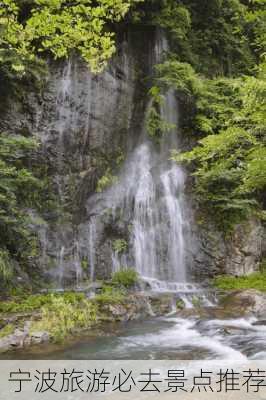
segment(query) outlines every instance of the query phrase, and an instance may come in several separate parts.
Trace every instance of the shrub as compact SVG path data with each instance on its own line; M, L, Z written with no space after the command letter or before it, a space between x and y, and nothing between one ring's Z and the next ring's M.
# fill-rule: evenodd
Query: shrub
M118 178L116 176L112 175L110 168L108 168L104 175L99 179L97 183L96 192L99 193L103 192L104 190L116 183Z
M125 293L123 290L110 286L104 286L101 293L95 296L95 302L99 304L99 305L112 304L117 304L122 303L125 299Z
M185 308L185 304L183 300L181 299L177 299L176 302L176 306L177 310L183 310Z
M41 314L41 319L33 324L31 328L32 331L43 330L50 333L55 341L61 341L69 334L74 333L76 329L88 328L96 320L97 312L97 308L96 304L88 300L84 296L82 299L77 297L75 298L71 296L69 297L52 295L50 299L50 304L46 304L42 309Z
M266 272L257 272L247 276L235 277L226 275L215 278L213 282L214 286L220 289L227 290L255 289L261 291L266 291Z
M133 286L137 283L139 278L136 270L132 268L127 268L129 269L122 269L119 271L115 272L112 276L112 284L120 286L127 288L129 288Z
M35 310L40 310L44 306L48 306L54 303L54 298L62 298L66 302L72 304L76 304L76 302L81 301L85 299L85 295L82 293L67 292L63 294L51 294L29 295L24 295L21 297L14 297L14 299L10 301L0 302L0 312L5 313L31 312Z
M116 239L112 244L113 250L118 254L125 252L127 249L128 245L126 241L127 240L121 239Z

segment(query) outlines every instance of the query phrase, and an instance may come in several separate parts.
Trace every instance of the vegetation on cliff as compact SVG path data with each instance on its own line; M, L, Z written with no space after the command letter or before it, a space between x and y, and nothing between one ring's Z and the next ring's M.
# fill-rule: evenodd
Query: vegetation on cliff
M171 46L163 63L156 67L154 85L150 92L156 110L163 100L163 93L170 88L175 89L178 97L185 103L185 109L190 115L181 123L184 134L189 135L192 143L196 143L192 150L181 154L173 154L172 159L189 164L194 178L194 186L196 195L202 207L208 209L219 224L226 230L253 213L264 219L265 215L266 161L266 107L265 103L266 93L266 74L265 54L266 20L265 1L241 1L223 0L207 2L179 1L160 1L161 8L153 11L153 20L157 21L168 33ZM147 125L153 127L152 133L163 134L161 116L152 112Z
M115 51L115 37L114 24L122 20L133 6L143 0L106 0L102 1L80 0L73 1L65 0L0 0L0 73L1 101L4 101L5 92L15 88L14 97L19 92L22 100L26 85L44 81L47 59L51 57L56 58L66 58L74 50L80 53L92 71L97 72L101 71ZM28 270L35 267L33 260L38 252L38 245L35 233L30 229L31 221L27 208L40 208L47 199L46 194L41 198L40 193L45 186L48 190L46 174L36 162L38 143L32 138L0 132L0 280L0 286L7 287L12 278L17 263L22 267L26 266ZM108 178L103 177L99 184L99 191L105 185ZM33 269L29 275L35 274Z
M213 281L213 286L219 289L224 290L239 290L254 289L262 292L266 292L266 259L264 258L260 265L260 267L258 271L246 276L235 276L225 275L217 276Z
M18 314L18 322L22 329L26 321L31 320L30 327L30 332L47 332L53 341L60 341L72 334L88 329L99 322L127 318L127 313L130 301L132 302L131 309L134 309L134 304L135 298L131 291L132 287L138 282L138 276L134 270L124 270L113 274L111 282L103 283L102 287L96 295L89 297L84 293L79 293L68 291L63 293L31 294L26 292L14 295L8 300L0 302L0 338L10 335L16 328L16 324L9 324L1 326L1 319L8 318L15 320Z
M115 41L118 24L122 22L160 27L166 32L169 40L169 49L162 64L158 65L154 74L154 84L150 91L152 102L147 123L148 133L159 142L161 134L166 134L173 127L161 120L160 111L167 88L174 89L180 101L184 103L189 117L180 123L182 130L196 145L193 149L182 154L171 154L175 160L189 165L193 174L195 193L203 208L207 209L225 227L230 227L252 213L263 219L265 215L266 155L265 61L266 21L265 0L101 0L0 0L0 85L6 86L34 77L42 81L47 58L67 58L72 51L78 51L93 72L101 72L115 51ZM38 245L30 226L27 209L40 207L40 192L46 184L45 173L41 173L34 160L38 144L29 137L8 135L0 132L0 277L5 287L11 278L15 262L30 267ZM107 168L97 183L97 191L101 192L117 180L111 168ZM124 244L116 242L117 250Z
M13 135L1 134L0 137L0 277L2 284L7 285L13 276L14 268L14 260L22 264L28 263L28 258L34 256L34 252L37 247L36 239L29 228L30 220L29 213L25 210L33 205L38 207L40 195L43 189L44 182L40 180L37 174L34 174L29 166L29 161L38 146L37 142L33 139L24 137L20 135Z
M258 272L256 273L252 273L251 275L247 276L236 277L230 276L221 276L217 277L214 281L214 286L219 289L226 290L238 290L253 289L264 292L266 291L266 273L264 272L262 273Z

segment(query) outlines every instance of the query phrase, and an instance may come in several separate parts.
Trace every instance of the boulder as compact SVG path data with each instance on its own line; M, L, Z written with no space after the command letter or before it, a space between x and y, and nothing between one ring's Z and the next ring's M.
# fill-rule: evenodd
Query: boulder
M35 332L31 333L31 343L34 344L39 344L49 342L50 338L50 336L48 332L44 331L39 331L41 332Z
M229 294L223 298L222 303L225 308L228 307L232 310L236 311L240 314L253 314L259 318L266 318L266 294L265 294L254 289L248 289L250 290L236 291Z

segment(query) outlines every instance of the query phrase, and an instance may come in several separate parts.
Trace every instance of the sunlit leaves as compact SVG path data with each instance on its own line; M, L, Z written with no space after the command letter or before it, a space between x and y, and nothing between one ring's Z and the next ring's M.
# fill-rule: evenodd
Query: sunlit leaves
M222 78L211 80L203 79L195 74L191 76L192 82L196 79L201 80L201 85L191 86L191 81L188 86L188 94L194 88L194 99L196 106L196 115L194 125L196 135L208 135L198 141L198 145L188 152L172 155L177 162L184 162L192 165L195 182L195 190L200 201L211 206L213 210L219 210L218 216L222 213L225 222L227 217L232 222L235 217L242 217L252 210L258 210L260 201L266 188L266 106L265 99L266 91L265 68L262 64L258 69L258 75L234 79Z
M79 51L94 73L101 71L115 51L115 40L114 33L110 29L110 23L122 21L132 5L144 0L103 0L99 1L83 0L33 0L29 11L25 20L20 21L19 16L24 4L19 0L0 0L0 63L7 63L7 57L12 58L11 69L19 75L23 75L25 71L27 62L34 61L37 55L45 51L50 51L55 58L68 57L71 51L75 50Z

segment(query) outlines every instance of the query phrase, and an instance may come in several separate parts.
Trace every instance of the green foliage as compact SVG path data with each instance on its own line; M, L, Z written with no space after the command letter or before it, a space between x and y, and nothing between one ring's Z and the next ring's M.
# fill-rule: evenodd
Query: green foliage
M266 106L265 102L266 86L263 64L257 77L247 77L235 79L222 78L211 80L204 79L194 73L188 75L187 80L181 79L185 87L180 89L189 96L193 96L196 108L196 113L194 121L194 132L199 136L208 135L198 141L198 145L193 150L180 154L173 154L173 158L178 162L185 162L191 165L194 172L196 193L202 204L211 209L218 220L229 227L244 218L253 210L263 207L261 199L266 186L266 164L265 160L266 154L265 140L266 134ZM159 75L159 80L180 90L179 78L179 66L172 62L170 70L160 67L160 71L166 74L162 79Z
M203 302L202 303L202 298L199 297L194 295L192 299L192 303L195 308L197 308L201 307Z
M150 89L149 93L151 97L151 103L148 112L146 123L146 128L149 135L153 139L158 142L163 135L175 128L174 125L166 121L162 117L162 109L164 106L165 101L164 97L161 93L161 89L157 86L154 86Z
M25 294L14 297L9 301L4 301L0 302L0 313L17 313L30 312L34 311L39 310L44 306L48 307L53 304L55 297L59 297L63 299L67 303L71 304L75 304L84 300L85 300L85 295L82 293L65 292L64 294L49 294L29 295Z
M263 193L265 189L266 185L266 146L260 144L255 147L254 146L247 155L246 160L246 167L245 174L243 177L243 182L239 189L240 193L248 193L259 192Z
M191 28L191 17L189 9L184 5L179 2L171 1L172 0L167 0L162 2L161 11L154 16L154 22L169 31L173 39L178 42L180 41L186 40L187 35Z
M55 58L68 57L72 50L77 50L89 65L92 71L97 72L103 69L107 61L115 53L115 40L114 33L108 29L112 23L118 23L125 17L131 6L144 0L106 0L102 1L82 0L33 0L28 2L19 0L0 0L0 30L1 34L0 49L0 70L5 69L11 71L18 76L23 76L31 64L38 62L39 54L49 50Z
M163 63L157 66L155 79L157 100L168 88L174 88L182 99L186 98L186 103L190 104L191 116L187 129L199 138L198 145L191 151L181 154L173 154L173 158L178 162L187 162L194 173L196 194L201 202L217 219L227 229L244 218L251 212L259 210L264 206L263 194L266 185L265 140L266 134L265 130L266 110L265 105L266 91L265 70L266 16L264 0L245 2L234 0L203 1L183 0L177 2L173 0L161 0L156 8L155 2L151 0L153 19L168 32L171 43L171 52ZM160 126L159 116L154 113L153 126ZM256 70L256 76L243 76L246 72L253 75Z
M264 273L266 272L266 258L263 258L260 264L260 270L263 274Z
M89 328L96 320L97 312L96 304L82 297L73 296L69 297L65 296L59 296L51 295L48 303L42 307L40 321L34 322L31 327L31 331L46 331L50 333L55 341L61 341L68 335L73 333L77 330Z
M12 334L14 331L15 330L15 326L13 324L9 323L6 325L1 329L0 330L0 338L2 338Z
M110 186L116 183L118 178L116 176L112 175L111 169L109 168L108 167L104 175L99 179L97 183L96 192L100 193L102 192Z
M55 58L68 57L73 51L79 53L94 72L101 71L115 51L115 26L129 15L136 22L152 23L165 29L169 39L171 52L166 52L167 59L156 68L154 86L150 89L151 103L147 118L147 128L149 135L158 141L162 135L175 127L162 119L162 110L164 106L164 93L170 88L175 90L178 96L194 107L190 119L190 130L198 141L198 146L190 152L173 156L176 161L188 163L194 174L196 194L203 205L222 221L236 222L252 211L263 209L266 170L265 155L265 100L266 94L265 71L266 17L265 0L201 0L94 0L0 0L0 85L8 78L14 81L30 76L40 77L45 63L41 61L49 52ZM38 206L43 185L32 168L33 158L37 145L33 140L20 136L11 136L0 134L0 277L4 283L11 281L15 260L24 265L30 257L38 255L38 245L29 228L30 220L24 208ZM99 179L96 191L101 192L118 180L112 172L123 160L123 155L118 155L115 162L102 163L103 176ZM117 251L125 251L124 243L116 243ZM107 157L104 153L101 161Z
M112 286L105 285L104 287L103 285L102 291L101 293L96 295L94 299L95 302L100 306L102 306L110 304L119 304L124 302L126 298L125 295L125 291L120 288L119 288Z
M187 63L181 62L172 57L163 63L156 66L156 71L157 81L160 87L166 88L170 87L175 89L177 91L189 96L194 96L198 94L202 84L196 73L191 65ZM156 96L159 96L158 92Z
M262 54L265 43L265 4L256 4L252 1L245 2L240 0L217 0L213 1L205 0L198 1L194 0L147 0L145 19L166 30L171 44L171 51L175 53L179 61L189 63L199 72L207 76L228 75L236 75L249 72L252 68L258 54Z
M43 187L41 180L34 175L28 167L28 159L33 155L37 148L38 144L35 140L18 135L12 135L0 134L0 253L1 275L8 279L11 277L12 270L11 261L12 257L21 262L26 262L27 255L32 253L34 238L29 228L30 219L28 214L25 210L26 207L38 206L39 197Z
M120 254L126 252L128 247L127 241L123 239L117 239L113 241L112 246L114 251L118 254Z
M160 112L157 111L156 106L155 108L153 104L149 110L146 127L149 135L151 137L158 141L162 136L164 134L174 129L174 125L167 122L162 118Z
M11 279L12 279L13 275L13 266L9 255L7 251L1 250L0 251L0 277L4 284L8 284Z
M235 277L231 276L220 276L214 279L213 283L215 287L224 290L237 290L254 289L265 292L266 290L266 272L258 272L252 274L248 276Z
M133 287L137 282L138 282L139 278L138 274L136 270L132 268L128 268L126 269L122 269L119 271L115 272L112 276L112 284L114 285L121 286L127 288Z
M185 304L183 300L181 299L177 299L176 302L176 306L177 310L183 310L185 308Z
M266 22L266 13L265 0L249 0L249 7L245 15L245 20L248 24L248 28L251 30L253 39L252 44L259 53L263 56L265 56L266 42L266 28L265 30Z

